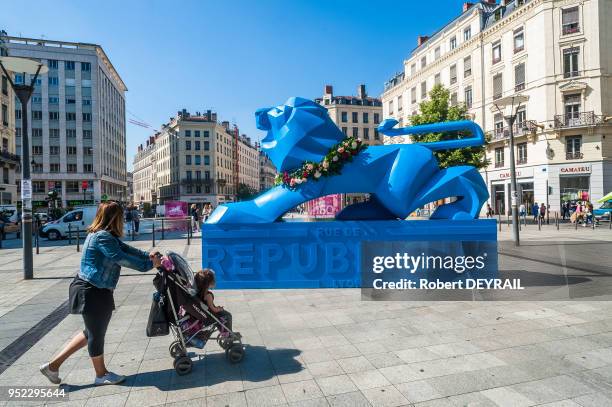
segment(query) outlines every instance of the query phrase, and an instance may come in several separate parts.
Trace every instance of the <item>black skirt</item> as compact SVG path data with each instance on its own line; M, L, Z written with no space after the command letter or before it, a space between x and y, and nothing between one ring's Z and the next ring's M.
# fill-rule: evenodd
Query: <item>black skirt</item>
M109 289L101 288L96 287L87 281L82 279L77 275L71 283L69 289L69 298L70 314L97 313L104 313L115 309L113 291Z

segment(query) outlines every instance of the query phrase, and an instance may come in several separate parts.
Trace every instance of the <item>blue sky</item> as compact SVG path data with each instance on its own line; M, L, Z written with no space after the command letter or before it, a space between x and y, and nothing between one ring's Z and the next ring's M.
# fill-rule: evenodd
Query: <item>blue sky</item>
M324 84L333 84L335 94L355 94L358 83L366 83L369 95L380 95L384 82L402 67L402 61L416 45L416 35L430 34L461 12L462 0L352 1L348 0L276 1L272 0L192 1L157 1L107 0L97 3L78 1L24 1L2 0L0 27L12 35L101 44L130 90L126 93L127 116L158 127L181 109L205 111L208 107L218 112L219 119L235 122L245 134L259 140L263 135L254 125L254 111L258 108L280 104L292 95L313 98L322 95ZM127 124L127 157L130 169L135 148L153 131Z

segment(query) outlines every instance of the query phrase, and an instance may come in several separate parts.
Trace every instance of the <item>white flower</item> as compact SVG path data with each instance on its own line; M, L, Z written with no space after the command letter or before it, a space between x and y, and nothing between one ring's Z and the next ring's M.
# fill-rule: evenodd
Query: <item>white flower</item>
M322 165L323 168L326 169L329 167L329 163L328 161L324 161Z
M308 164L306 167L306 168L308 171L312 171L314 167L313 164Z
M319 171L317 171L314 173L314 177L316 178L320 178L321 174Z
M338 156L333 156L332 160L335 162L338 161L339 157L338 159Z
M351 144L351 148L354 149L358 148L357 147L357 143L356 142L352 142Z

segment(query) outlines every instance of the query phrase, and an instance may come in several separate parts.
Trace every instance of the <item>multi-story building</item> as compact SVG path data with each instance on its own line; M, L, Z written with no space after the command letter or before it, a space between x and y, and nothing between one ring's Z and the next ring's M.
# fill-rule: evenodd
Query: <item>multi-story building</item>
M0 204L15 204L17 200L16 173L19 168L20 159L15 150L15 131L13 109L14 111L14 95L8 79L3 72L0 72L1 83L0 86L0 103L1 109L0 132ZM0 56L7 56L7 50L2 41L2 37L0 34Z
M275 185L275 180L277 173L276 169L274 165L267 154L260 150L259 153L259 161L260 175L259 186L258 190L263 191L267 190L271 188Z
M63 206L82 204L84 195L87 203L98 202L103 199L126 200L126 161L125 104L124 95L127 89L102 47L95 44L90 44L3 36L10 56L34 58L43 61L50 71L38 78L28 111L30 140L33 199L33 207L46 205L45 198L50 189L57 191ZM19 102L15 101L14 106L16 141L16 152L21 153L21 110ZM15 74L15 83L27 83L30 79L29 75ZM94 193L87 195L83 192L83 185Z
M377 127L382 118L382 101L378 98L369 97L366 92L366 85L360 84L357 90L357 96L337 96L333 94L333 89L332 85L326 85L324 89L324 93L323 97L315 99L317 103L327 108L331 120L342 130L344 134L361 139L364 143L373 145L382 144L382 139L378 132ZM360 202L364 200L366 196L362 194L344 194L343 199L344 204L348 204Z
M134 203L134 187L133 172L127 172L126 180L127 184L127 200L130 204Z
M238 128L225 121L221 123L217 122L217 114L210 111L193 115L183 109L157 132L147 143L146 147L141 145L134 159L135 202L163 203L169 200L177 200L197 204L210 203L216 206L222 203L235 201L238 183L244 183L255 190L259 190L259 161L257 148L248 137L239 134Z
M462 13L430 37L419 37L416 47L405 61L403 71L386 83L382 97L384 117L393 117L406 125L434 85L440 83L450 90L452 104L465 103L471 117L486 131L490 139L486 149L490 165L481 171L489 189L491 205L497 213L507 213L510 207L509 132L502 115L494 106L504 97L520 94L530 97L519 109L514 129L519 199L529 208L533 202L549 204L551 210L558 211L563 200L588 200L594 202L612 189L612 128L609 116L612 112L612 78L609 73L612 62L612 48L605 46L612 37L607 20L612 13L612 2L604 0L519 0L496 2L492 0L464 4Z
M155 136L151 136L146 142L146 146L139 145L137 153L134 157L133 164L134 202L138 205L146 203L155 204L157 196L156 187L156 178L155 174L156 170L155 157L156 157L155 144Z

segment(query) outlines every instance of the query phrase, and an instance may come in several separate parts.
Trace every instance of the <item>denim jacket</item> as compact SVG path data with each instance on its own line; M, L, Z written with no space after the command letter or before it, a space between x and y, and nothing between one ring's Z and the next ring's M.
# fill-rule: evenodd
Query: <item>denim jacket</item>
M123 266L143 272L147 271L153 268L153 262L148 258L148 253L129 246L107 231L99 231L88 235L83 245L83 253L80 266L79 277L84 280L99 288L114 289L118 281L122 265Z

